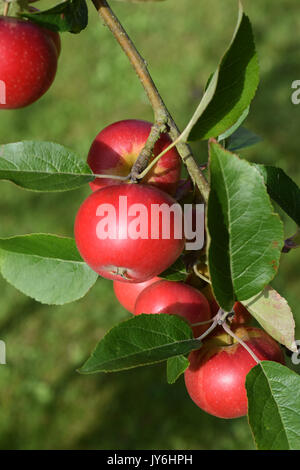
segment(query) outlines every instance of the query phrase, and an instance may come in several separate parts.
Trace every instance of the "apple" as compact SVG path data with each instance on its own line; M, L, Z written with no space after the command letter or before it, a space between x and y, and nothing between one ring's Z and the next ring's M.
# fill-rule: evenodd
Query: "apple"
M5 100L0 100L0 109L12 109L21 108L31 104L37 100L49 89L56 75L58 55L57 48L53 39L44 29L29 21L16 18L0 16L0 81L4 83L5 91Z
M147 281L140 283L126 283L118 281L113 281L113 286L116 297L121 305L127 310L131 313L134 314L136 300L140 293L147 287L152 284L161 280L159 277L155 277Z
M171 211L173 204L178 205L172 197L154 186L142 184L123 183L118 185L108 186L93 193L83 202L76 216L74 232L78 249L82 257L91 268L99 274L109 279L131 282L144 282L158 275L170 266L176 260L183 250L184 246L182 212L175 213ZM163 204L163 214L155 215L155 210Z
M208 285L201 289L201 292L204 294L208 301L210 305L211 311L213 316L217 314L220 307L219 306L214 296L210 285L208 284L206 284Z
M44 31L50 36L54 43L56 48L58 57L60 56L61 50L61 40L60 35L58 32L44 28Z
M165 280L162 280L149 286L141 292L136 301L134 314L137 315L144 313L149 314L157 313L176 314L185 318L191 324L207 321L211 318L211 314L209 304L207 300L203 294L194 288L182 282L178 282ZM207 330L210 324L195 326L193 329L194 336L197 337Z
M59 33L55 31L40 26L52 39L56 47L58 56L59 58L61 51L61 41ZM40 10L34 7L30 6L29 6L28 10L30 11L28 12L39 12ZM29 0L29 3L33 3L39 0Z
M191 352L189 356L190 365L185 372L185 385L189 395L196 405L208 413L220 418L237 418L247 414L247 395L245 385L246 375L257 363L243 346L223 331L205 339L201 349ZM234 331L237 336L242 339L260 360L266 360L284 363L284 356L277 342L261 329L252 327L237 327Z
M233 308L234 312L234 316L230 324L236 326L241 325L248 325L251 321L252 317L249 311L244 307L242 303L238 302L236 302Z
M90 149L87 160L90 167L95 174L106 174L120 176L127 176L131 170L146 142L150 132L152 124L146 121L129 119L113 123L102 130L95 138ZM175 194L176 188L180 178L181 166L181 159L175 147L166 153L148 173L141 182L153 185L173 195ZM156 156L172 143L171 140L167 134L162 134L156 143L154 148L153 155ZM96 178L90 185L93 191L108 185L119 184L118 180L106 178Z

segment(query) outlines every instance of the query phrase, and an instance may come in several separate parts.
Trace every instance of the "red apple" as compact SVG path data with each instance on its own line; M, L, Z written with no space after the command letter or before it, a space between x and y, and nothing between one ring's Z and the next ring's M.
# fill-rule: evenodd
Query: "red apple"
M121 176L127 176L130 172L135 162L146 142L150 132L152 123L141 120L123 120L112 124L103 129L96 137L91 146L88 157L88 163L92 170L96 174L105 174ZM177 185L180 178L181 166L181 160L176 148L171 148L157 163L144 178L141 182L153 185L173 195L175 194ZM155 145L153 153L155 157L171 144L171 140L167 134L162 134L160 138ZM118 184L119 180L99 178L90 183L91 189L94 191L108 185Z
M190 365L185 372L185 382L188 393L197 406L209 413L220 418L237 418L247 414L247 395L245 385L246 375L257 364L246 349L227 334L218 332L217 334L204 340L202 348L189 354ZM265 332L259 328L249 327L239 327L234 330L235 334L245 342L259 359L279 362L284 364L284 357L279 345Z
M140 293L147 287L152 284L161 280L159 277L155 277L147 281L140 283L126 283L118 281L113 282L114 291L117 298L120 303L125 309L134 314L134 311L136 300Z
M37 100L48 90L56 75L58 54L55 43L48 33L41 27L28 21L16 18L0 16L0 80L4 87L4 94L5 100L0 99L0 109L11 109L20 108L29 105Z
M161 280L144 289L138 297L135 306L135 316L143 313L150 314L157 313L176 314L185 318L192 324L209 320L211 316L209 304L207 300L203 294L194 288L182 282L178 282L165 280ZM200 336L211 325L207 324L193 327L194 336Z
M252 318L252 317L249 311L244 307L242 303L238 302L237 301L234 305L233 309L235 313L231 323L231 325L237 326L241 325L245 325L249 324Z
M184 239L182 233L182 215L180 207L171 196L150 185L125 183L117 185L109 186L92 193L84 202L78 212L75 223L75 237L78 249L86 263L95 271L108 279L132 282L144 282L158 275L166 269L178 258L184 247ZM163 216L155 215L162 204ZM179 208L176 217L171 207Z
M54 43L56 47L58 57L60 56L61 50L61 40L60 35L59 33L52 30L46 29L45 27L44 31L50 36Z
M59 33L55 31L45 28L44 28L40 26L52 39L56 47L58 56L59 58L61 51L61 39ZM40 10L34 7L29 6L29 11L32 12L39 12ZM28 2L31 3L38 0L32 0Z

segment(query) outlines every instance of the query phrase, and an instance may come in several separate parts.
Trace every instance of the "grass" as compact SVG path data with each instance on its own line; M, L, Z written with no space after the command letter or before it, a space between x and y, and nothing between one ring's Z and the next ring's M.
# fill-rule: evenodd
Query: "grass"
M81 376L76 371L108 328L129 316L115 299L110 281L100 280L83 300L60 307L41 305L26 297L0 279L0 337L7 343L7 366L0 366L0 449L253 449L253 444L246 418L228 421L215 418L201 411L188 399L182 379L172 386L166 384L164 365L107 375ZM62 40L63 47L56 80L49 92L38 102L26 109L0 112L0 143L23 140L46 140L60 143L73 149L85 158L92 140L101 129L113 121L129 118L152 119L152 112L134 73L107 30L90 7L90 25L80 36L64 34ZM197 105L207 78L214 69L232 35L237 15L236 0L210 0L187 0L183 2L168 0L164 2L139 4L113 2L113 6L147 61L159 89L180 127L184 126ZM298 136L299 108L290 102L291 83L299 77L298 57L299 41L294 31L299 31L298 0L286 0L284 4L271 0L244 3L254 28L260 58L261 84L246 125L265 139L263 143L242 152L242 156L253 161L275 164L284 168L299 184ZM41 194L24 191L7 182L1 182L0 214L1 218L0 235L5 236L35 232L46 232L72 236L74 218L81 201L90 193L88 188L60 194ZM300 327L298 281L299 254L295 253L282 256L282 264L274 286L288 299ZM194 148L201 163L207 159L206 145L195 143ZM287 220L287 235L291 235L296 228Z

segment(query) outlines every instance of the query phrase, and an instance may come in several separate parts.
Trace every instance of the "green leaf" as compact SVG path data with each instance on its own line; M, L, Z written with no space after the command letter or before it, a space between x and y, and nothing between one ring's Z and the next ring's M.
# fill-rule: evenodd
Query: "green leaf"
M275 290L268 285L263 291L242 303L247 309L256 319L260 324L272 337L292 351L296 351L297 349L295 345L295 322L290 308L286 300Z
M218 140L219 142L223 140L227 139L238 130L243 122L244 122L248 115L250 110L250 107L248 107L242 114L239 118L235 124L222 134L218 136Z
M175 383L178 378L183 374L189 365L189 361L188 360L185 356L181 355L173 357L172 357L167 360L167 380L169 384L171 384Z
M212 77L200 103L193 117L181 137L188 141L194 141L219 136L229 129L238 121L249 106L255 94L259 80L259 69L251 25L249 19L243 12L241 4L240 5L238 23L231 43L227 51L217 69Z
M84 296L97 280L98 275L87 266L80 257L73 239L46 234L34 234L30 235L7 238L0 238L0 272L7 281L26 295L33 298L41 303L59 305L74 301Z
M300 376L281 364L269 361L262 361L259 365L255 366L248 374L246 380L246 385L248 397L249 418L249 422L258 450L300 450L300 428L299 424L300 410Z
M262 138L256 135L256 134L249 130L243 127L239 127L235 132L230 135L226 142L226 148L231 151L233 152L244 148L252 146L262 141Z
M72 151L58 144L46 142L33 142L27 141L22 142L0 145L0 179L9 180L25 189L48 192L55 191L64 191L77 188L91 181L95 178L86 162L85 162Z
M271 198L300 226L300 190L296 183L281 169L276 167L255 164L255 167L259 170L263 177L267 186L268 194L269 192Z
M29 20L39 25L58 32L65 32L78 33L84 29L85 29L88 23L88 10L86 0L67 0L45 11L41 11L33 13L22 13L20 16Z
M182 258L183 257L179 257L169 268L159 275L159 277L165 279L173 281L184 281L186 278L188 274L185 264Z
M263 179L258 170L245 161L225 149L214 140L210 144L210 165L211 187L208 204L207 222L210 237L209 250L209 268L214 294L219 305L226 311L230 311L236 299L245 300L261 292L275 275L278 267L282 247L284 243L282 223L278 215L274 213Z
M79 371L83 373L112 372L160 362L172 357L187 353L194 349L198 349L201 345L200 341L193 338L192 330L185 320L175 315L161 314L142 314L121 323L110 330L98 344L91 356Z

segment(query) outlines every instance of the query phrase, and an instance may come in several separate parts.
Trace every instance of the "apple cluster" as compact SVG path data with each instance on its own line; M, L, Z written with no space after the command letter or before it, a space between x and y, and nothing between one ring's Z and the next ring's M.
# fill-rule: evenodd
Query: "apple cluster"
M42 27L27 20L13 17L0 16L0 83L1 87L0 102L0 109L15 109L22 108L31 104L38 100L41 96L45 94L53 82L56 74L58 60L61 50L61 42L59 34L56 32Z
M168 238L164 236L163 219L153 220L152 206L172 208L176 203L175 194L179 184L181 172L181 158L174 146L165 153L138 184L127 179L150 134L152 123L140 120L125 120L111 124L100 132L92 143L87 160L95 178L90 184L92 194L83 202L76 216L74 231L77 247L84 261L98 274L113 281L113 286L116 297L122 306L134 315L161 313L180 316L191 325L194 337L199 337L207 331L219 309L210 287L200 288L189 283L166 280L159 276L174 263L184 250L185 240L182 231L183 220L178 220L170 210ZM221 326L216 328L204 340L201 348L190 353L189 366L185 372L185 383L188 394L199 408L219 418L236 418L247 414L246 374L256 365L256 361L240 341L247 345L259 360L269 360L284 363L284 356L278 344L265 332L259 328L250 326L251 315L241 303L234 304L234 315L230 320L233 337L225 332ZM0 109L13 109L25 107L33 103L46 93L55 78L61 47L59 34L24 19L0 16L0 87ZM129 236L129 228L135 214L141 206L146 210L147 236L136 237ZM173 143L167 133L163 133L153 147L152 160ZM116 218L110 218L106 236L99 236L99 225L109 208L113 208ZM132 213L120 210L120 199L133 209ZM152 236L153 228L156 236Z
M190 365L185 373L185 383L188 394L199 408L219 418L237 418L247 414L247 397L245 385L246 374L256 365L256 361L240 343L219 327L204 340L201 349L191 352L189 356ZM219 309L210 289L199 290L185 283L165 280L157 277L143 283L128 284L114 280L114 292L121 305L127 310L135 315L143 313L160 313L180 315L193 325L199 323L205 324L192 327L194 336L198 337L205 332L209 325L209 321ZM284 356L277 342L260 328L249 326L252 317L248 311L239 301L234 304L234 316L231 320L230 326L235 335L248 345L259 360L269 360L284 363Z
M194 337L199 337L208 329L219 308L209 285L199 287L188 278L186 282L170 281L158 276L175 261L184 249L184 240L171 237L165 240L158 229L159 236L155 239L147 238L131 239L128 235L128 226L130 217L127 213L111 221L117 227L110 227L117 235L111 238L102 238L97 236L97 226L104 212L99 211L99 207L113 206L118 213L118 200L122 197L126 196L130 204L140 204L149 209L152 204L162 204L171 205L175 202L174 195L180 179L180 157L175 147L166 152L141 182L137 184L126 181L121 182L113 177L126 177L130 172L145 144L151 129L151 123L139 120L123 120L110 125L99 133L92 144L88 156L88 163L96 177L90 185L93 192L82 204L77 214L75 222L75 239L80 253L87 264L100 275L113 281L113 286L116 297L122 306L134 315L162 313L181 316L191 325ZM198 407L219 418L234 418L247 415L247 398L245 384L246 375L256 364L255 360L241 344L219 326L203 340L203 347L190 353L189 358L190 365L185 372L185 383L188 394ZM230 319L230 326L236 337L241 339L252 351L259 360L271 360L283 363L284 357L279 345L265 332L259 328L250 326L251 315L241 303L236 302L234 306L234 314ZM167 134L163 134L154 146L152 159L172 143ZM149 226L153 222L149 214Z
M163 237L164 228L161 220L154 220L152 208L157 207L171 208L177 202L173 197L180 177L181 160L177 150L173 148L166 153L140 183L122 182L112 177L126 177L137 159L147 140L151 129L151 123L139 120L124 120L108 126L97 135L89 151L88 162L94 174L99 176L90 185L93 192L83 203L78 212L75 223L75 239L80 253L88 265L100 275L109 279L131 282L144 282L158 275L171 266L183 251L185 243L183 235L176 237L177 229L182 229L182 222L171 212L169 223L169 237ZM128 210L122 211L119 202L125 200L129 210L138 211L141 206L146 214L146 232L139 239L131 235L130 228L135 218ZM110 221L107 235L99 236L99 228L106 215L106 208L113 208L117 216ZM172 143L167 134L162 134L153 151L153 158ZM151 236L155 228L156 236ZM105 174L112 178L105 178Z

